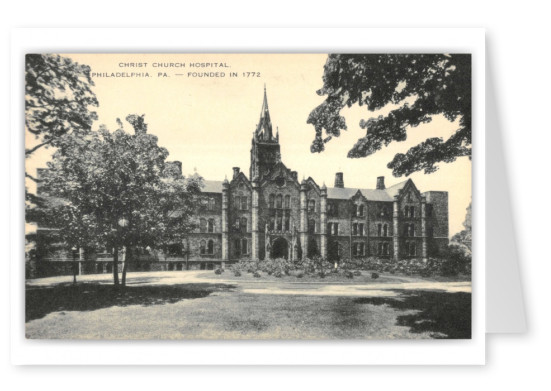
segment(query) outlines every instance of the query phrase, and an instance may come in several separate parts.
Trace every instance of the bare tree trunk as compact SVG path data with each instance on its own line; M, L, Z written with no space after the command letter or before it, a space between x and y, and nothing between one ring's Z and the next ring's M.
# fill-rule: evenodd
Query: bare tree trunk
M126 279L127 267L130 260L130 247L126 246L123 248L125 249L124 254L123 266L122 275L122 285L123 287L126 286Z
M119 285L118 264L118 253L119 255L118 247L115 247L114 251L113 262L113 271L114 285L117 286Z

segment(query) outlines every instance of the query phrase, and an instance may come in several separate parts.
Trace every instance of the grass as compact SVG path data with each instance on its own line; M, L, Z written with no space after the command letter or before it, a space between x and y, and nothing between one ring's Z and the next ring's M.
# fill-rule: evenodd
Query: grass
M64 311L90 311L117 306L126 306L133 305L148 306L169 303L175 303L181 300L203 298L216 291L233 289L232 285L196 284L192 286L128 286L124 288L117 288L112 285L106 285L94 283L74 284L60 284L49 287L26 288L25 311L26 322L43 317L51 312Z
M416 309L415 313L399 315L397 319L397 324L409 327L411 333L419 333L430 332L434 338L461 339L471 339L471 293L450 293L431 291L418 291L410 292L402 290L399 298L382 298L378 297L360 298L355 299L355 303L378 305L386 305L398 310L409 310Z
M196 284L128 286L123 292L108 285L84 283L74 287L68 284L51 286L44 288L27 288L26 331L27 338L106 339L360 339L416 339L439 338L470 338L471 295L467 293L448 293L432 291L395 291L399 297L377 297L285 295L248 293L231 284Z

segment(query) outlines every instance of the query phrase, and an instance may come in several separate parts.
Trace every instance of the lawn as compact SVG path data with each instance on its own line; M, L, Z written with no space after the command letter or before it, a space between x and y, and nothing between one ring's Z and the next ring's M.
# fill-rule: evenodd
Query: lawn
M319 294L272 294L274 287L283 291L289 287L288 283L267 282L266 287L259 283L232 283L215 281L171 284L146 284L148 279L143 276L141 282L132 284L124 290L116 290L110 285L91 282L81 282L76 286L65 283L26 287L26 338L108 339L347 339L415 339L438 338L470 338L471 320L471 294L467 292L451 292L432 290L408 290L390 289L380 294L371 296ZM309 289L310 284L292 284L293 292ZM252 284L256 292L266 291L261 295L249 289Z

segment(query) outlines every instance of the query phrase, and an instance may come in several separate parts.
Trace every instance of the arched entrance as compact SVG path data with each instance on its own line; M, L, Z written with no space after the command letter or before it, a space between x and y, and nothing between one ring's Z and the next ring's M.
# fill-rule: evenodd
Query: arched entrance
M288 259L288 241L284 238L280 237L276 239L275 239L272 244L270 256L272 259L281 258Z

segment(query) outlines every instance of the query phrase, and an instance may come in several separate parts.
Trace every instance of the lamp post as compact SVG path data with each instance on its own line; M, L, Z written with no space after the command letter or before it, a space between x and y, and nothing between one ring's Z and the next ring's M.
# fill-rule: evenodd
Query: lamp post
M72 250L72 257L73 279L73 283L75 286L77 282L76 277L76 269L77 271L76 264L76 254L77 250L78 250L76 246L73 246L71 250Z
M126 281L126 276L127 264L126 253L127 249L125 245L123 245L123 258L124 256L123 263L122 284L125 285ZM124 231L129 224L129 221L124 217L122 217L118 222L119 226L123 228ZM118 274L118 269L117 272Z

